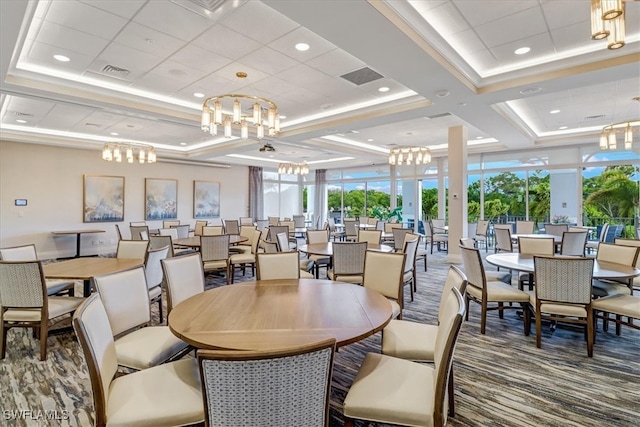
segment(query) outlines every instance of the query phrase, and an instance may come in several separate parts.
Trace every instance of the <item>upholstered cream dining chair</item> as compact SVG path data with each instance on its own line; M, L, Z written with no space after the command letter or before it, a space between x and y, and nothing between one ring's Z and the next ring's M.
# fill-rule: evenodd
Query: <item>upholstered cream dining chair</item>
M164 276L162 268L161 261L169 256L170 248L167 244L167 246L155 249L150 249L147 253L144 268L146 281L148 290L149 300L150 304L157 303L158 305L159 317L159 323L163 322L162 286L164 280ZM171 237L167 236L162 236L165 237Z
M387 253L371 251L367 251L365 257L365 264L363 278L363 286L379 293L386 297L392 305L392 317L402 319L402 310L404 305L403 296L403 288L404 266L406 254L402 253Z
M366 242L332 242L333 258L333 263L332 268L327 271L327 276L332 280L358 284L362 284L363 282L365 259L368 243Z
M171 310L181 302L194 295L204 292L205 288L204 273L202 259L198 252L193 254L167 259L161 261L165 279L167 302L167 316L170 314Z

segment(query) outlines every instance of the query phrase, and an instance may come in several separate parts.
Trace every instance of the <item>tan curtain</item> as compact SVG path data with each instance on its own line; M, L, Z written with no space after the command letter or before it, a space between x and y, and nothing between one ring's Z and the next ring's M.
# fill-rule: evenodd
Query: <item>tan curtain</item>
M263 168L259 167L249 166L249 216L255 219L253 220L263 219L264 211L264 205L263 200L264 200L263 177Z

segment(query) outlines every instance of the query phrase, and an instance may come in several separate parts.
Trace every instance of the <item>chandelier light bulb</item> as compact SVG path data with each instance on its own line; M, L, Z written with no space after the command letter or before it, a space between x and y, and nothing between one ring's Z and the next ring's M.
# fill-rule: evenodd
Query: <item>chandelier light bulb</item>
M415 164L418 165L430 163L431 161L431 155L430 150L426 147L420 147L416 146L414 147L400 147L392 149L389 154L389 165L402 165L404 164L409 165Z
M102 160L109 161L122 162L123 158L123 153L127 163L132 164L134 163L137 155L138 162L141 164L146 163L154 163L156 160L156 155L153 147L145 144L133 143L108 143L103 146L102 153Z
M233 123L236 124L240 124L241 120L241 105L240 101L236 98L233 103Z

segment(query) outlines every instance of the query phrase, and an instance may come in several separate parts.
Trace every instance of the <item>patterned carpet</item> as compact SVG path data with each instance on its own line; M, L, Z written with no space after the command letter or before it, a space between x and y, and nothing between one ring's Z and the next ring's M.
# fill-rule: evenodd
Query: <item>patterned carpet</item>
M621 336L617 337L611 327L608 333L599 328L592 358L588 358L582 330L559 326L553 334L544 327L541 350L535 347L535 334L524 337L522 322L514 310L506 311L504 320L499 319L496 312L489 312L486 336L479 333L479 305L471 304L469 321L463 324L455 354L455 380L456 416L448 419L451 426L640 426L640 331L624 328ZM6 358L0 362L0 425L35 426L53 425L88 426L93 425L93 403L86 364L72 331L50 337L47 362L38 361L38 342L24 329L14 329L9 332ZM413 303L406 296L404 319L431 323L435 322L441 289L448 267L445 255L441 253L429 256L429 271L424 273L421 262L418 267L418 292ZM380 334L340 349L336 355L331 398L331 426L343 426L341 404L366 352L380 352ZM9 420L13 410L32 411L27 420ZM46 421L38 418L44 410L56 411L59 418L69 419ZM207 288L224 285L224 277L208 275ZM236 281L251 280L237 272ZM369 425L359 421L359 427Z

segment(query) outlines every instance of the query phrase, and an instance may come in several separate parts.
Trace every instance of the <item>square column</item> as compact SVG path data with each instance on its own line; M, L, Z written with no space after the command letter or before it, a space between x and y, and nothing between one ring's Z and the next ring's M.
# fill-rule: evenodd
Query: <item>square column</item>
M467 129L464 125L448 128L448 182L449 186L448 199L448 252L447 261L453 263L461 263L462 261L459 247L459 242L462 237L466 237L468 228L467 177Z

